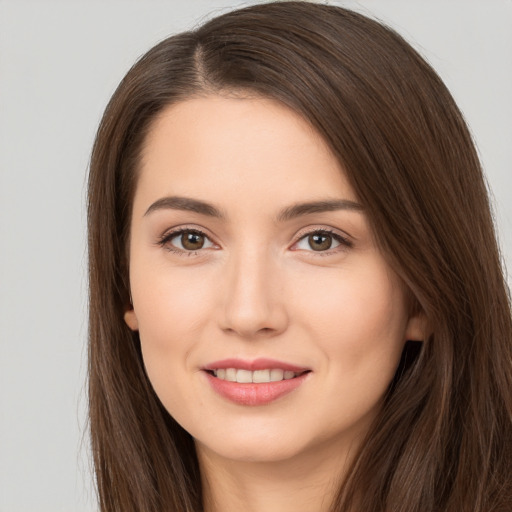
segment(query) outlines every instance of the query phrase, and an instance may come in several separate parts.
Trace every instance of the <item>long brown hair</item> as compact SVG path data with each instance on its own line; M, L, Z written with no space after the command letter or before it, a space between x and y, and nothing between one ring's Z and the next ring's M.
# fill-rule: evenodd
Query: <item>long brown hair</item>
M332 511L383 511L504 512L512 509L512 327L510 302L502 271L481 167L467 127L449 92L430 66L395 32L368 18L342 8L305 2L278 2L249 7L217 17L196 30L167 38L144 55L125 76L107 107L98 132L91 159L88 208L90 289L89 380L90 429L101 511L194 512L202 510L200 476L192 438L165 412L144 372L138 335L127 328L122 315L129 306L127 243L140 148L153 120L166 106L195 95L239 91L277 99L307 119L331 147L368 215L380 248L414 298L412 307L424 310L431 334L419 347L408 345L382 408L332 506Z

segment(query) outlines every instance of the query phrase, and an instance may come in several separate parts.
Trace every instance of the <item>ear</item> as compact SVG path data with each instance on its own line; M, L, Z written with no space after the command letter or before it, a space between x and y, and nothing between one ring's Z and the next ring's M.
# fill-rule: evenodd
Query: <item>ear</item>
M408 341L424 341L428 338L427 327L427 321L426 316L423 311L419 311L410 316L407 323L405 333L405 339Z
M132 308L124 312L124 320L128 327L133 331L137 331L138 329L138 320L135 312L133 308L132 306Z

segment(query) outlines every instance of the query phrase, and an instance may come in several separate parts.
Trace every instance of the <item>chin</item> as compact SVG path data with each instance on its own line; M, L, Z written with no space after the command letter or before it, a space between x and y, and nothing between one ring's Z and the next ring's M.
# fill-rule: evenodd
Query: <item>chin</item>
M289 421L279 429L274 425L255 425L251 428L245 428L240 424L235 428L221 431L216 435L210 430L207 435L195 437L198 449L224 459L242 462L275 463L289 461L309 452L317 446L321 436L317 433L309 432L306 428L302 432L297 430L297 424L291 426Z
M270 442L268 439L263 443L253 439L249 440L232 440L230 442L205 444L199 443L207 452L214 453L216 457L239 462L258 463L275 463L282 462L293 459L303 451L303 447L295 445Z

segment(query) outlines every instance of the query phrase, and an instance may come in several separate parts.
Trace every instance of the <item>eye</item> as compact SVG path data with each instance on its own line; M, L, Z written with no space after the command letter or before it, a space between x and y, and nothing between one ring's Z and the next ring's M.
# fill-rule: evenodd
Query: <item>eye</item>
M160 244L167 247L169 250L179 252L192 252L213 247L214 247L214 243L206 236L206 234L198 230L192 229L183 229L166 234L160 241Z
M307 234L299 239L299 240L293 247L294 250L302 250L318 252L326 252L330 250L335 249L341 246L350 247L353 245L350 241L338 234L327 230L317 230Z

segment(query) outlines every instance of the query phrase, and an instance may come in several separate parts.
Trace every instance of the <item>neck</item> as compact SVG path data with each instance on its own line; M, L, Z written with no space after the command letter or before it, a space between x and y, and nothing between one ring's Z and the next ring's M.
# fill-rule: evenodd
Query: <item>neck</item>
M325 448L317 446L308 453L303 453L290 459L278 461L245 461L225 459L197 442L197 450L202 477L204 508L204 512L237 512L241 510L248 512L329 512L333 500L350 462L350 450L341 450L338 456L333 456L333 446L329 443Z

